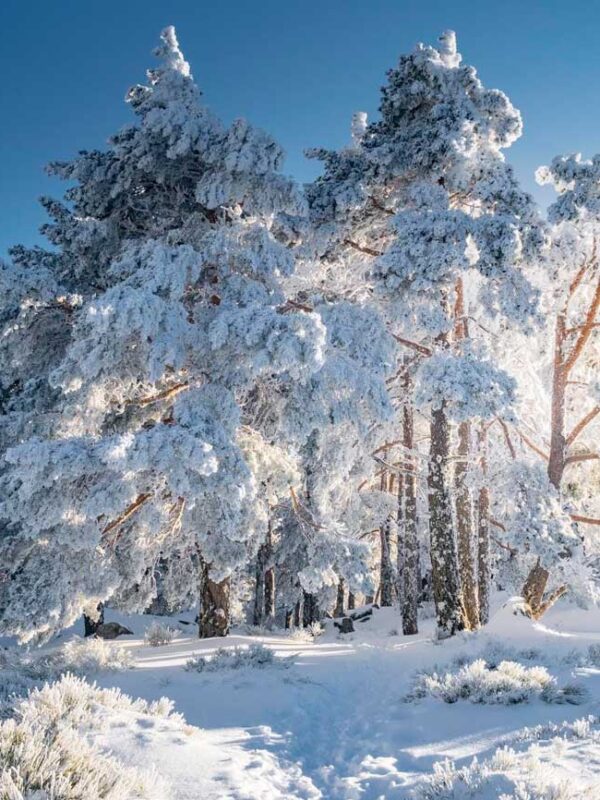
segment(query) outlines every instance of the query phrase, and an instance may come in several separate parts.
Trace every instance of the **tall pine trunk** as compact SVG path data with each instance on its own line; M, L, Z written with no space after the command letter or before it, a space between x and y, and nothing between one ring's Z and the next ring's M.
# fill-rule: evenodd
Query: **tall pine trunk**
M465 627L460 588L457 550L453 526L451 504L446 478L446 473L449 449L449 424L445 410L445 403L440 408L432 410L430 429L430 454L428 468L428 492L430 543L432 570L432 584L437 620L438 632L441 637L451 636Z
M199 638L225 637L229 631L230 617L230 578L228 577L217 583L211 579L209 565L202 561L201 566L199 629Z
M406 636L418 633L418 601L420 589L420 565L417 529L416 480L414 460L410 454L414 447L414 424L413 411L410 399L411 385L408 364L405 364L405 371L402 384L406 399L402 411L402 436L405 470L399 477L398 496L398 551L397 556L399 580L398 584L400 597L403 632Z
M334 617L337 618L344 616L345 612L344 602L345 596L345 583L344 579L340 577L337 588L336 603L334 610Z
M262 625L264 616L265 606L265 582L266 560L266 548L264 544L259 547L256 558L255 575L255 589L254 596L253 623L256 627Z
M275 568L272 562L273 558L273 534L271 521L269 521L267 533L267 539L265 543L265 559L266 569L264 577L264 613L268 622L273 622L275 617L276 603L276 599L275 595L276 589Z
M479 626L479 607L474 547L474 520L471 490L468 485L468 461L470 454L471 424L464 420L458 427L458 459L455 466L455 497L458 555L459 568L466 627L472 631Z
M476 566L474 550L475 536L472 494L468 484L469 460L471 448L471 424L465 420L458 425L458 449L454 475L455 504L459 571L464 613L465 626L472 630L479 626L479 615ZM463 279L459 278L456 285L454 336L457 343L467 339L469 335L466 312Z
M303 598L302 621L303 627L308 627L312 624L318 622L320 617L320 612L316 596L310 593L303 591Z
M554 487L559 491L565 466L566 450L565 425L565 398L567 377L563 362L563 351L566 335L566 320L564 314L559 314L556 323L553 368L551 417L551 436L548 469L548 476Z
M253 615L253 625L262 625L265 620L272 621L275 615L275 574L273 564L271 563L273 554L271 521L269 520L265 542L259 548L256 559L254 604Z
M487 434L483 423L482 423L478 439L480 454L480 465L483 483L479 489L477 501L477 551L478 573L478 596L480 625L485 625L489 621L490 601L491 575L490 550L490 533L489 510L490 506L489 489L487 485Z
M380 564L380 603L381 607L392 607L394 600L394 573L391 555L391 518L388 518L383 525L380 526L380 547L381 551Z

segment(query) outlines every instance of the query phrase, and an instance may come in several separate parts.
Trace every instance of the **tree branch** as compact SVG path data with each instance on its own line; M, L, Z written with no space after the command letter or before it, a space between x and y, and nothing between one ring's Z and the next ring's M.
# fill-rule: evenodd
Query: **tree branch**
M578 338L570 353L563 363L563 369L566 376L576 363L592 333L596 322L596 318L600 305L600 280L597 285Z
M120 516L105 526L102 532L103 536L122 524L126 521L145 503L153 496L153 493L142 493L130 504Z
M565 459L565 466L574 463L593 460L600 460L600 455L596 453L584 453L580 454L569 456Z
M424 355L428 356L432 355L432 350L429 348L416 342L404 338L392 333L392 337L398 342L403 345L413 349L418 352Z
M126 405L129 406L134 405L143 407L173 397L186 390L190 387L189 383L178 383L156 394L137 400L130 400L126 401Z
M576 514L571 514L570 517L573 521L593 525L600 526L600 519L585 516Z
M568 435L566 439L566 444L571 445L585 428L600 412L600 405L597 405L577 423Z
M348 239L343 241L343 244L347 245L363 253L364 254L376 257L383 255L383 253L368 247L369 246L363 246L351 240Z

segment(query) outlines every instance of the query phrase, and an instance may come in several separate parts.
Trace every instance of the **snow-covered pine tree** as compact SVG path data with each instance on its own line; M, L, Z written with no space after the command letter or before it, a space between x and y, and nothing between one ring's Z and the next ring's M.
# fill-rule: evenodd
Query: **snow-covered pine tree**
M538 182L553 185L559 196L549 209L550 240L536 276L541 286L544 329L536 341L515 339L510 350L513 370L520 379L519 423L515 428L513 455L517 463L505 465L509 477L499 476L497 484L506 486L506 496L499 490L497 514L505 529L502 534L517 555L508 566L517 583L521 580L533 614L538 617L569 588L580 599L590 595L590 578L583 547L592 537L582 535L592 527L600 525L595 466L599 458L595 444L600 412L597 371L600 352L596 333L600 319L600 283L598 250L600 227L600 157L585 162L579 155L555 158L550 166L538 169ZM514 506L515 473L519 474L520 503ZM523 523L522 515L531 517ZM517 513L518 525L512 522Z
M338 153L314 152L325 161L325 175L317 181L310 200L313 213L320 216L323 261L329 266L323 281L334 280L338 271L355 291L375 294L396 337L423 357L416 376L417 403L431 405L428 489L433 583L441 635L451 634L465 625L466 618L476 625L478 614L473 552L467 552L462 567L470 572L467 598L461 585L448 470L451 439L450 419L466 422L499 414L511 399L513 382L461 333L460 342L452 334L472 312L470 306L457 303L457 289L487 314L504 316L526 325L535 309L535 294L518 265L539 248L542 239L532 199L520 190L501 152L521 134L521 117L502 92L484 89L473 68L462 65L453 32L445 33L438 49L420 45L391 71L382 92L381 119L368 125L364 116L356 118L354 146ZM464 520L464 544L470 544L475 539L471 524ZM463 284L476 273L473 290Z
M318 315L287 306L280 282L295 266L282 229L274 237L274 223L279 213L300 214L304 205L292 181L279 175L283 152L269 136L240 119L226 129L204 106L171 27L162 33L159 68L150 71L148 85L133 88L127 98L138 119L113 137L107 151L82 152L74 161L51 165L51 172L76 184L66 192L66 203L44 201L54 223L44 228L56 251L14 249L16 267L31 272L44 268L58 288L52 288L52 297L73 297L64 316L68 343L47 372L49 389L58 393L56 418L50 430L35 438L15 439L8 450L2 484L2 562L12 566L1 586L1 628L27 639L49 633L72 622L84 609L93 614L99 602L111 598L131 609L142 610L152 598L154 566L158 558L173 555L190 564L195 556L203 564L204 593L226 606L228 574L254 553L267 531L266 505L239 441L242 408L260 377L282 375L298 382L320 365L325 333ZM202 608L203 631L225 633L228 625L226 608ZM184 580L177 588L186 598L192 589Z

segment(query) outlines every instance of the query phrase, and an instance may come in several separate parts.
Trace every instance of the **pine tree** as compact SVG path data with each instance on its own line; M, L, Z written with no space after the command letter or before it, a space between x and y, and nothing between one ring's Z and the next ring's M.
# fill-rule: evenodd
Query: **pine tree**
M1 515L11 523L2 543L2 561L11 564L10 579L2 584L1 628L27 638L71 623L76 615L106 600L140 611L149 604L154 590L154 566L159 558L172 557L191 566L198 551L204 565L202 586L191 568L178 588L182 596L203 595L202 631L225 632L227 582L232 571L255 553L267 531L267 505L238 440L246 399L263 376L283 375L300 383L320 366L325 332L318 315L287 307L281 280L295 268L287 237L275 226L279 214L302 214L303 201L292 181L279 174L283 152L269 136L240 119L226 129L205 107L171 27L163 31L159 67L150 71L148 85L134 87L127 96L138 121L113 137L106 151L85 152L71 162L51 165L51 172L76 183L66 194L67 204L44 201L54 221L43 229L57 251L14 249L15 268L43 269L60 289L49 289L52 296L66 297L62 311L66 342L39 373L57 396L51 430L7 449Z

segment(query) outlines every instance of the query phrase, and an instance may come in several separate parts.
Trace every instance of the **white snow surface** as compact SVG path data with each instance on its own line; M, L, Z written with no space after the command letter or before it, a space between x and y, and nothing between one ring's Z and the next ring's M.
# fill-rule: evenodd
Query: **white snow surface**
M560 606L547 614L542 625L513 612L512 602L499 609L485 630L438 643L433 640L431 619L422 623L423 633L402 637L398 609L376 609L370 622L356 623L356 633L342 637L328 621L323 635L310 642L279 633L237 631L224 639L197 640L194 625L181 625L182 634L164 647L150 647L144 643L144 630L157 618L112 615L136 633L115 643L131 652L135 668L93 676L101 687L117 686L129 695L152 701L167 695L188 724L170 718L109 719L100 730L83 732L91 742L133 767L154 768L169 787L173 800L292 800L296 798L322 798L334 800L399 800L413 798L463 798L531 800L572 800L600 797L600 647L600 612ZM433 697L406 701L417 672L424 670L450 671L477 658L493 663L509 658L529 667L543 664L560 685L577 685L585 690L580 705L549 704L536 697L517 705L480 704L462 700L449 704ZM273 649L277 657L292 656L294 663L283 670L269 666L200 673L185 671L185 663L195 654L209 655L219 647L249 646L257 642Z

